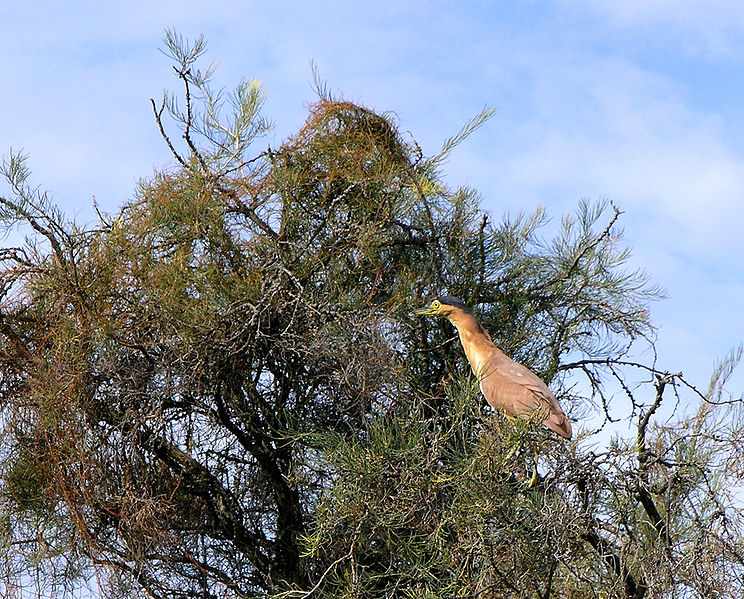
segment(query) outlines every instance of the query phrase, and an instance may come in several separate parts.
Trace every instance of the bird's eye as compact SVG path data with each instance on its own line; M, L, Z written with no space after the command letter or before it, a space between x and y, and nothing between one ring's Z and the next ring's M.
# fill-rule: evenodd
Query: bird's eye
M431 305L433 309L439 309L441 305L439 301L437 300L435 300Z

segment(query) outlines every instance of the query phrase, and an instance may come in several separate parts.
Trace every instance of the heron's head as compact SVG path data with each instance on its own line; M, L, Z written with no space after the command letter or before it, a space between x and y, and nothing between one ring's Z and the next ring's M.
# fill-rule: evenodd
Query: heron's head
M434 300L430 305L412 312L411 315L416 316L435 316L448 317L454 313L461 312L471 313L462 300L452 296L443 296Z

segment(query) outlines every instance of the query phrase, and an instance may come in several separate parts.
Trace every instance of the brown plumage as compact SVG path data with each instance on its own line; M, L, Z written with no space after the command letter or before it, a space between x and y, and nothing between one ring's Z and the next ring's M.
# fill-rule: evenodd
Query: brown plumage
M539 377L527 368L511 359L493 343L488 333L478 322L463 302L448 295L436 300L428 307L415 311L413 315L432 315L445 317L457 328L463 348L473 371L479 379L481 391L491 406L502 411L511 416L528 419L543 425L565 438L572 438L572 427L556 397Z

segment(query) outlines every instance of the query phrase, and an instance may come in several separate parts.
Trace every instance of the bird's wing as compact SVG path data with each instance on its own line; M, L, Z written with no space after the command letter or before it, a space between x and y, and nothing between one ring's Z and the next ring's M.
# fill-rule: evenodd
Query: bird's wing
M484 365L478 374L482 391L486 399L493 407L501 410L512 416L531 419L546 426L560 435L570 439L572 433L570 424L557 399L541 379L530 370L500 352L494 354Z

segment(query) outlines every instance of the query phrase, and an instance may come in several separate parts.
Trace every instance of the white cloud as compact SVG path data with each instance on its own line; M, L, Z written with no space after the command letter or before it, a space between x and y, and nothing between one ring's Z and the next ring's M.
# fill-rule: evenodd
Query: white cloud
M557 0L557 4L570 11L586 11L598 15L613 27L635 30L661 38L668 39L675 38L686 51L696 53L702 52L730 56L742 49L744 33L744 4L737 0L578 0Z
M501 197L542 194L548 200L551 193L559 197L610 197L627 210L652 220L647 226L663 236L672 236L676 247L691 254L704 253L708 258L739 251L740 240L738 230L744 216L744 156L727 145L723 133L724 123L719 116L698 111L685 104L684 90L667 78L643 70L623 61L584 57L580 63L545 56L541 67L527 74L533 79L528 116L502 111L493 127L498 135L499 124L508 130L500 143L502 156L492 157L499 188L496 192Z

